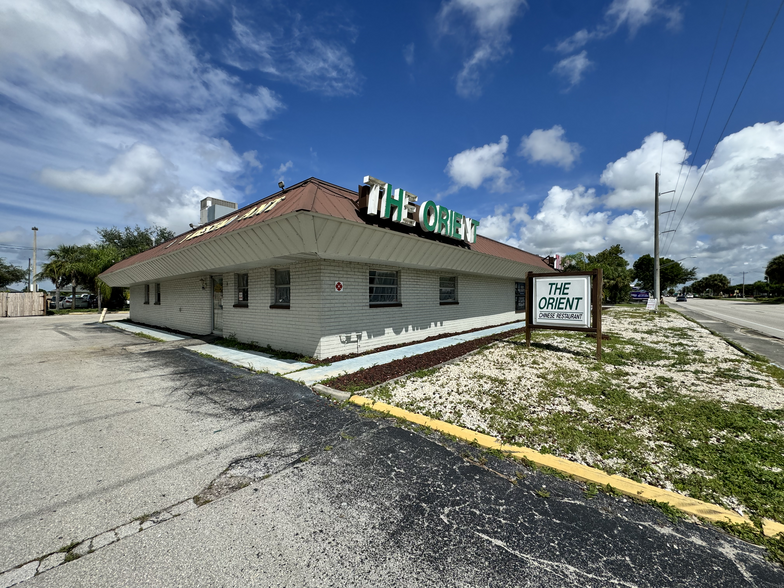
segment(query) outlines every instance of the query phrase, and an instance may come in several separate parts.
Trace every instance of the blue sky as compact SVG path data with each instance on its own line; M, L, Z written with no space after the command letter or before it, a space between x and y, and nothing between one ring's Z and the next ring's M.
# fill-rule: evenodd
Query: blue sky
M630 260L652 251L654 173L662 172L661 191L679 190L662 198L662 211L677 207L677 213L662 216L662 230L679 228L663 237L662 253L698 267L698 276L722 271L734 282L759 280L769 258L784 252L784 33L784 17L777 21L731 117L730 113L779 7L780 0L729 1L623 0L467 0L363 2L40 0L0 1L0 257L26 267L33 227L38 226L39 260L50 246L94 241L96 227L161 224L179 232L198 219L198 201L207 194L246 204L276 192L279 179L289 185L311 176L352 188L368 174L482 220L479 232L538 254L595 252L621 242Z

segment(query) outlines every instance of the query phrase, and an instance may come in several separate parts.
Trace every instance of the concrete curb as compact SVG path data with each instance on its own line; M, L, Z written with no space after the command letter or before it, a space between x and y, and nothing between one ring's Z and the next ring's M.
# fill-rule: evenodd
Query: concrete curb
M315 393L332 398L341 402L348 401L352 397L351 393L340 391L321 384L314 384L311 388Z
M723 507L693 499L677 493L634 481L615 475L610 475L600 470L551 455L543 454L528 448L502 444L493 437L445 422L433 419L357 395L349 397L350 402L448 434L470 443L475 443L486 448L501 451L519 459L525 459L537 465L551 468L580 481L592 483L602 486L609 485L622 494L639 499L666 503L684 512L710 521L754 525L751 520ZM767 519L762 519L762 528L765 536L772 537L784 533L784 524Z

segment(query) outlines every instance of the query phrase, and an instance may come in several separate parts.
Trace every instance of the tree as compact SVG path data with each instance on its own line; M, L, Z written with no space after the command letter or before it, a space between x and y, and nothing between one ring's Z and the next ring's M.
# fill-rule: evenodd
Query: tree
M583 252L578 252L573 254L565 255L561 261L561 265L564 271L585 271L588 264L587 258Z
M71 286L72 297L71 301L72 311L75 307L76 289L77 285L85 285L86 280L83 271L85 267L85 258L90 248L89 245L82 246L74 245L60 245L55 249L46 252L51 262L56 262L58 271L62 272L62 275Z
M768 277L771 284L779 285L784 284L784 253L773 258L768 262L765 273Z
M697 270L696 267L689 269L685 267L679 262L666 258L660 258L660 290L662 292L695 279ZM647 254L638 258L633 265L633 277L643 289L650 291L654 290L654 259L651 255Z
M155 225L147 228L142 228L137 225L133 228L126 226L123 231L116 227L106 228L97 228L96 230L101 239L99 244L113 246L118 253L117 261L147 250L174 237L174 232L167 228Z
M728 278L721 274L712 274L693 283L692 288L695 294L703 294L710 291L712 295L720 295L722 292L730 287L730 282Z
M4 288L11 284L23 281L28 277L28 271L11 264L7 264L3 258L0 258L0 288Z
M60 292L61 288L65 287L67 283L67 269L63 260L53 257L53 250L47 253L49 260L42 265L40 273L36 277L37 281L42 281L48 278L55 286L55 307L59 309L60 297Z
M80 273L83 281L82 285L88 288L93 292L97 294L98 300L98 308L101 308L103 298L111 298L112 288L103 282L98 276L104 271L113 265L118 259L118 251L113 245L102 244L94 246L90 246L85 252L80 264Z
M601 268L603 272L603 298L611 303L624 302L628 300L631 292L631 273L628 269L628 263L622 256L624 249L618 244L594 255L586 255L580 252L564 256L563 262L564 272L577 271L586 271Z
M611 303L628 302L631 292L631 272L628 268L628 263L622 256L625 251L619 243L597 254L587 256L588 265L587 270L601 268L603 272L603 298Z

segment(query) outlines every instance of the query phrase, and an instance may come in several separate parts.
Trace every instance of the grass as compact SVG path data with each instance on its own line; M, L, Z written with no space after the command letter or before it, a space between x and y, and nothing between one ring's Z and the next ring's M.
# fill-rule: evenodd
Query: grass
M133 334L136 336L157 342L164 342L164 340L146 333L140 332L134 332Z
M784 383L784 370L757 357L746 357L727 348L725 342L666 308L657 314L622 305L606 313L619 326L603 344L603 362L594 361L592 342L581 333L535 331L530 350L519 339L498 345L451 366L432 370L374 389L371 398L465 427L469 414L472 429L498 437L504 442L530 447L638 481L673 490L759 518L764 517L784 523L784 407L766 408L752 403L758 395ZM534 368L517 376L510 372L520 363ZM680 517L667 507L656 504L669 518ZM589 487L588 493L594 496L598 488Z

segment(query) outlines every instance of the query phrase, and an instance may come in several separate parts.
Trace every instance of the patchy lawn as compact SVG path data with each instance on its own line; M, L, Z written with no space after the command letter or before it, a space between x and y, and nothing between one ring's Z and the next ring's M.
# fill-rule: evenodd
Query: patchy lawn
M595 362L595 341L581 333L535 331L531 349L525 347L524 335L498 342L455 363L418 373L367 392L372 398L497 437L504 442L526 446L736 510L745 516L769 518L784 523L784 371L770 364L750 358L699 325L666 308L657 315L640 308L616 307L603 314L603 331L612 337L603 343L603 362Z

